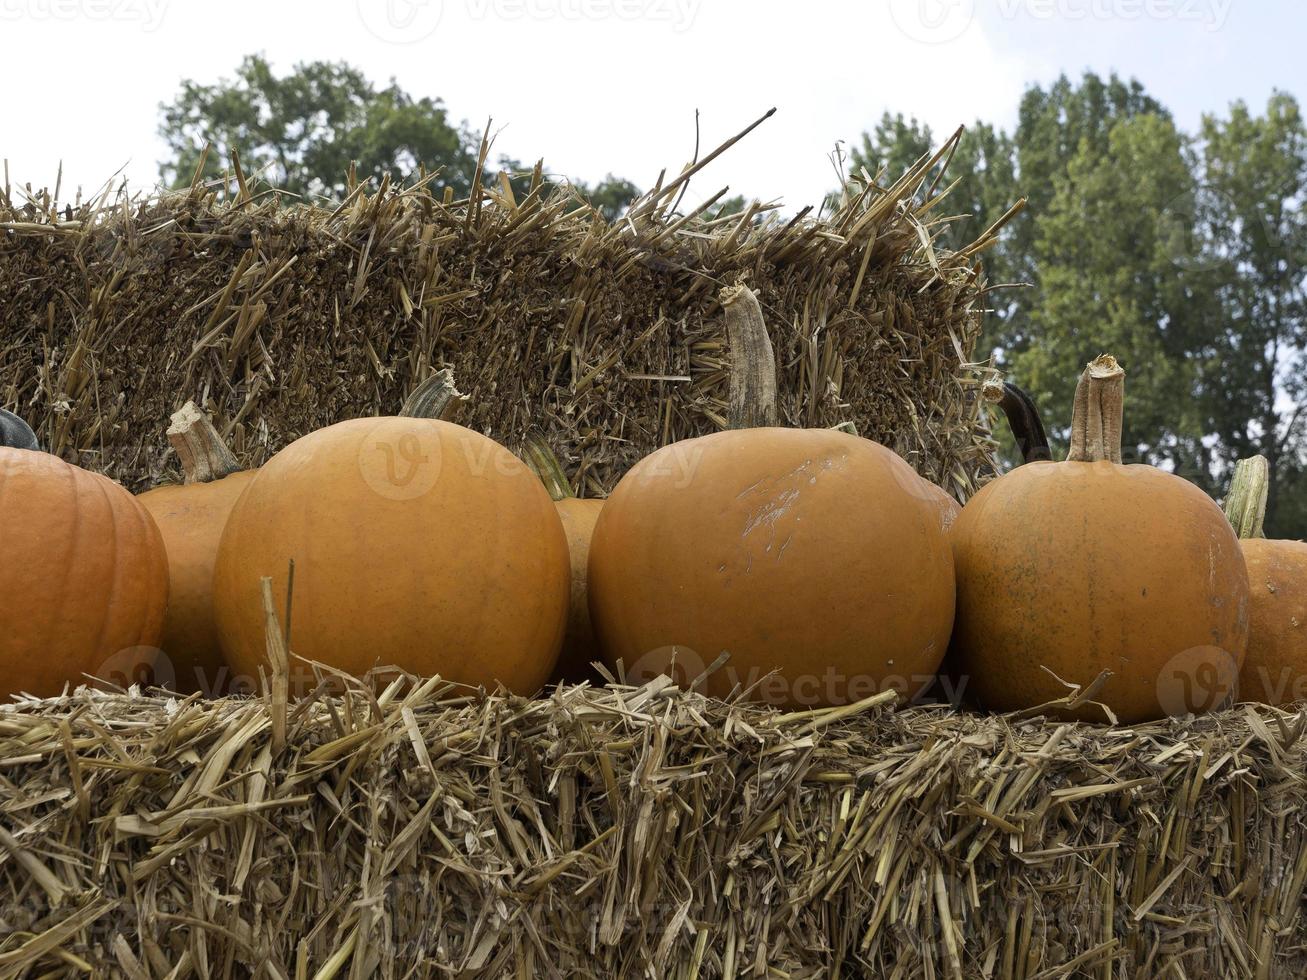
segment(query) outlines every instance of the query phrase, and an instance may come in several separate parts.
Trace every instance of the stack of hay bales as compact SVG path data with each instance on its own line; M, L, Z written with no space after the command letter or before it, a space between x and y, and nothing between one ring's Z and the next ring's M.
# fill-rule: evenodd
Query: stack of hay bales
M543 430L584 495L605 494L634 461L664 443L720 428L726 399L725 337L717 298L721 285L744 281L759 293L774 335L784 424L823 427L849 420L964 500L992 470L992 450L969 356L978 334L984 293L974 256L990 236L955 254L932 247L939 193L924 183L952 143L887 187L857 182L829 216L780 218L756 203L743 214L716 218L675 210L691 171L652 190L613 223L535 174L529 194L515 196L508 182L461 202L436 197L426 188L358 187L336 208L289 205L245 187L228 200L203 187L143 200L122 198L63 208L42 194L0 200L0 403L26 418L50 450L140 490L167 476L173 464L162 435L169 414L189 399L211 412L243 462L253 467L306 431L352 417L395 413L408 391L440 367L450 367L471 404L460 420L515 449L529 429Z
M185 700L90 693L0 709L0 976L537 977L882 977L931 978L1300 977L1307 974L1304 717L1264 706L1122 728L954 713L942 707L888 710L885 694L851 707L785 714L679 692L664 677L643 687L567 688L533 701L467 695L438 681L358 685L292 705L280 737L277 702Z

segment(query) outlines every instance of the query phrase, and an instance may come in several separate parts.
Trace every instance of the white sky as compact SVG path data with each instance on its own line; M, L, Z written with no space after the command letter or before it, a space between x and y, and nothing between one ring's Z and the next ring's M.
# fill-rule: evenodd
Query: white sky
M941 135L980 116L1010 126L1025 86L1089 68L1137 76L1188 126L1239 97L1259 107L1276 86L1307 100L1307 3L1297 0L807 0L319 0L0 0L0 149L14 184L51 185L62 159L65 193L78 186L92 192L121 168L136 189L154 185L163 148L156 134L159 102L173 97L183 76L207 82L231 73L243 55L261 50L281 72L301 60L344 59L381 84L393 75L410 93L443 97L453 116L479 126L492 114L499 134L495 149L529 162L542 156L552 171L592 181L611 171L649 187L661 167L676 170L693 152L694 110L699 109L705 150L776 105L778 114L704 172L688 199L707 197L725 184L748 196L782 200L787 211L818 200L834 183L828 155L836 140L852 140L888 109L924 118Z

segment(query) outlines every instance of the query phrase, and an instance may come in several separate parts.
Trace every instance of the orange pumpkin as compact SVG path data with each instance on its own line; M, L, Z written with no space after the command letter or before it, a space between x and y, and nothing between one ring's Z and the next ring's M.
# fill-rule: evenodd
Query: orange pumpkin
M956 521L961 512L961 507L953 497L942 488L930 481L922 478L925 493L934 504L942 529L947 533Z
M237 498L254 477L255 471L241 469L207 417L190 402L172 416L168 436L181 462L185 483L158 487L140 495L137 500L152 514L165 542L169 561L170 599L161 646L169 663L172 686L182 694L198 691L214 697L225 692L231 677L217 636L212 597L213 573L220 537Z
M942 528L947 532L961 512L961 507L957 502L954 497L937 484L922 477L922 492L935 503ZM834 426L835 430L858 436L859 432L854 422L847 421Z
M281 450L261 468L234 506L220 543L214 579L215 611L223 649L236 672L255 679L265 662L265 614L261 599L261 578L272 578L274 596L285 596L289 561L295 562L289 647L293 653L358 676L377 666L393 666L423 676L436 675L468 685L503 685L514 693L532 694L547 680L557 660L567 616L570 570L566 538L553 503L538 480L510 451L478 433L438 418L385 417L347 421L313 432ZM291 691L303 691L310 679L302 669L292 676Z
M128 491L108 479L40 451L0 447L0 541L4 545L0 567L0 659L0 697L24 692L39 696L56 696L65 685L85 683L89 674L121 685L149 680L160 639L168 595L167 559L160 533L147 512Z
M1121 465L1120 441L1124 371L1106 354L1087 366L1077 391L1068 462L1030 462L987 484L967 503L952 530L959 593L953 650L973 692L984 706L1001 710L1032 708L1066 698L1069 683L1110 708L1123 723L1213 708L1232 694L1248 637L1248 580L1238 542L1219 508L1193 484L1149 465ZM1102 712L1083 704L1074 714L1102 718Z
M554 502L567 538L571 567L570 606L562 651L550 683L580 683L584 681L598 682L602 678L593 665L601 656L594 633L589 610L587 581L590 546L595 526L604 503L601 498L576 498L555 456L541 438L528 439L525 451L530 465L541 479Z
M1262 526L1270 481L1266 458L1257 456L1238 462L1231 491L1226 503L1226 513L1239 536L1250 581L1250 632L1247 655L1240 672L1239 699L1280 705L1307 700L1307 542L1265 539Z
M733 361L731 430L666 446L640 461L624 476L603 507L592 539L589 569L590 610L606 658L638 682L664 672L691 681L728 653L726 665L708 674L702 688L723 697L737 687L772 703L802 706L848 703L892 686L917 686L935 672L948 641L954 602L952 561L936 498L905 462L882 445L836 430L775 428L775 363L756 297L743 286L722 291Z

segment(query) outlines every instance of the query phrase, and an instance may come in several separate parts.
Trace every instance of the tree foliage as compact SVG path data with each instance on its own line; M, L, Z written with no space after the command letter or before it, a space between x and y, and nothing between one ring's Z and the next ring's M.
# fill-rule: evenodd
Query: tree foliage
M232 150L238 151L243 171L258 182L301 197L339 200L345 196L351 166L359 181L389 179L402 185L430 176L434 188L451 188L456 197L467 196L475 179L482 135L463 123L453 123L441 99L411 96L394 81L378 88L357 69L343 62L304 62L280 77L262 55L247 55L233 76L209 85L186 79L173 101L162 104L159 131L170 151L159 170L166 186L187 187L197 173L206 181L228 180ZM611 221L641 193L632 182L610 174L592 186L577 181L570 185ZM485 183L497 183L502 172L519 198L530 191L532 168L500 156L484 175ZM564 182L546 173L547 193L555 192Z
M468 192L475 169L478 138L450 122L440 99L411 97L394 82L379 90L359 70L340 62L313 62L299 65L279 78L264 57L253 55L244 58L234 78L207 85L187 79L173 102L162 105L160 131L172 155L161 165L161 176L169 186L188 186L204 156L203 177L217 180L228 169L231 149L239 150L243 167L273 186L301 196L343 197L348 170L353 163L360 179L380 179L385 173L410 179L422 171L439 172L436 186L450 186L459 196Z
M1130 373L1125 442L1137 459L1170 467L1220 495L1236 458L1260 452L1271 461L1274 484L1267 526L1270 534L1307 535L1307 303L1307 134L1297 101L1285 92L1273 95L1260 115L1241 102L1204 118L1197 133L1182 133L1165 107L1137 82L1091 74L1026 91L1011 135L981 121L966 131L944 179L956 182L944 211L964 215L941 233L946 245L966 244L1022 195L1029 201L982 260L990 283L1024 282L1024 287L996 291L983 338L984 354L1034 394L1053 433L1064 436L1075 379L1084 363L1105 349L1118 355ZM854 146L851 164L892 178L938 143L935 134L914 119L887 115Z

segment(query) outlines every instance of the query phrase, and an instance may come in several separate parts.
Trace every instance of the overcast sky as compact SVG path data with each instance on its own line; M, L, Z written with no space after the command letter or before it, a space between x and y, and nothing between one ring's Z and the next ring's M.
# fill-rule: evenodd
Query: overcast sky
M120 169L141 190L154 185L163 148L156 134L159 101L173 97L183 76L209 82L230 74L244 54L261 51L282 71L303 60L344 59L383 84L392 75L412 94L442 97L454 118L480 125L493 114L499 151L530 162L542 156L553 171L591 181L613 171L647 188L661 167L677 169L693 151L695 109L700 110L704 146L712 146L775 105L776 115L706 171L689 197L707 197L724 185L747 196L782 200L788 211L818 200L834 183L829 155L836 141L854 139L887 109L919 116L941 135L978 117L1010 125L1024 87L1088 69L1136 76L1188 126L1239 97L1259 107L1275 87L1307 100L1307 2L1296 0L790 0L223 0L0 0L0 147L13 183L51 184L62 159L65 188L95 189Z

